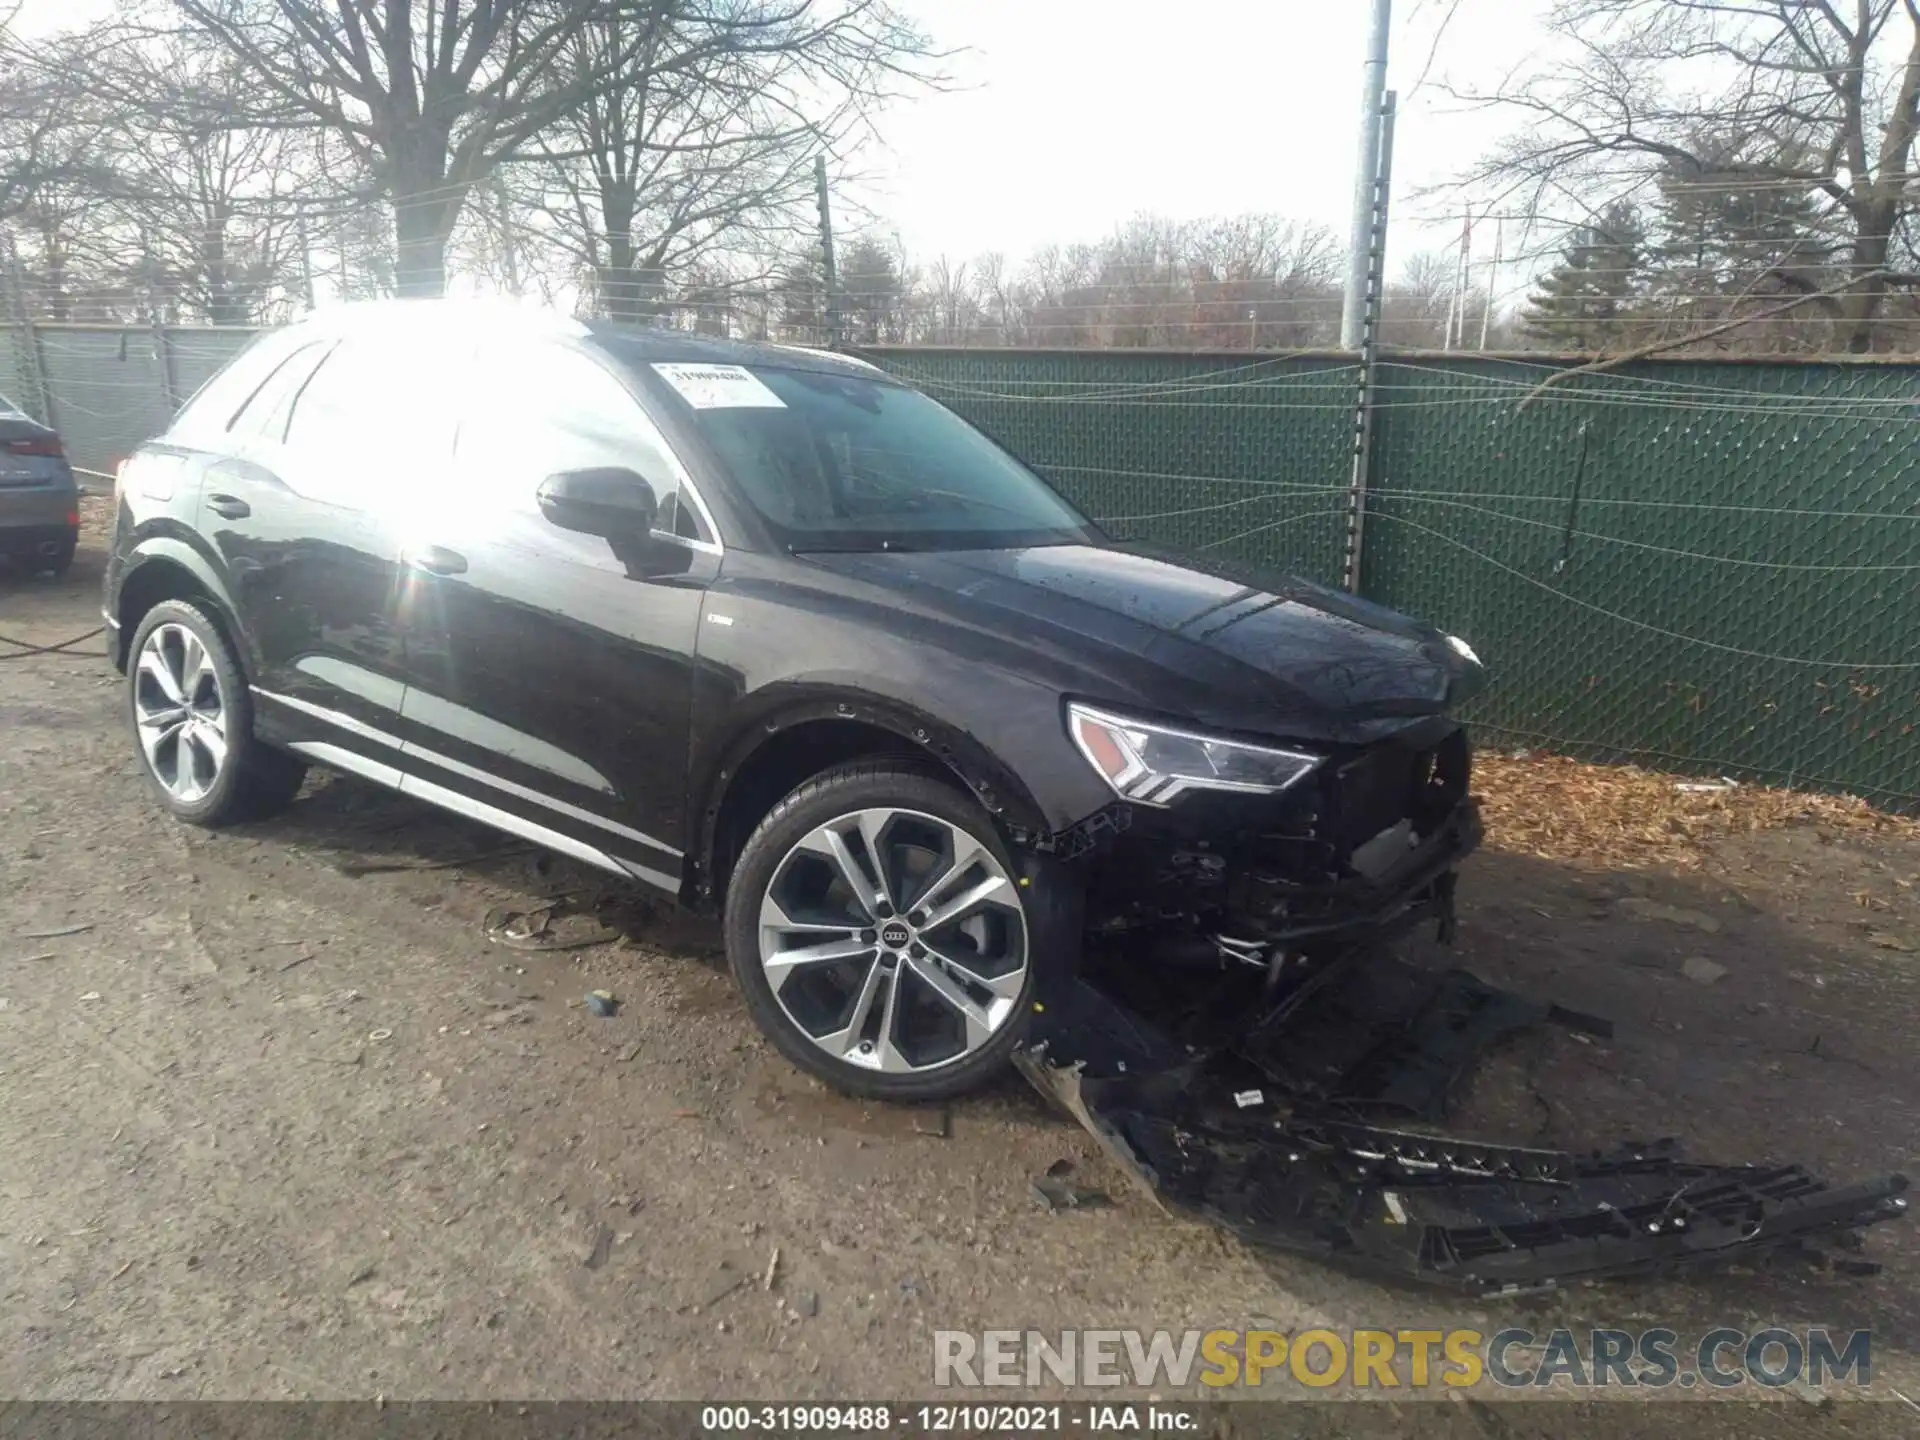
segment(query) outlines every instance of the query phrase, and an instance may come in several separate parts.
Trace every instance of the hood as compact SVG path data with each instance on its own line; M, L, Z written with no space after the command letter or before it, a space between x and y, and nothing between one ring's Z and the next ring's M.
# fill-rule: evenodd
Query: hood
M1206 725L1304 738L1357 739L1391 725L1442 713L1480 686L1481 668L1457 654L1439 631L1369 602L1307 582L1231 563L1216 563L1139 547L1057 545L1005 550L810 554L803 558L844 577L892 590L902 602L995 632L1082 671L1081 695Z

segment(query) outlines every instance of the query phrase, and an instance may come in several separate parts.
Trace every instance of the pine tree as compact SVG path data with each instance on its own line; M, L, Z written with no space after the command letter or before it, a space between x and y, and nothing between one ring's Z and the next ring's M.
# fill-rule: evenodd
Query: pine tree
M1655 287L1670 300L1751 294L1769 275L1789 271L1797 274L1818 266L1827 249L1811 190L1754 173L1793 170L1792 157L1767 157L1763 164L1743 163L1735 150L1725 145L1701 144L1699 155L1667 161L1659 178L1660 197L1655 214L1656 243L1652 259Z
M1581 351L1606 349L1623 337L1635 322L1646 279L1647 239L1645 227L1637 208L1630 201L1620 201L1608 206L1593 222L1575 229L1558 265L1540 280L1523 317L1524 333L1555 346Z
M780 338L796 343L822 346L828 342L825 271L823 258L817 245L788 264L773 285Z
M902 338L902 287L900 275L892 254L873 239L864 237L852 243L839 267L842 296L842 310L850 341L857 344L895 343Z

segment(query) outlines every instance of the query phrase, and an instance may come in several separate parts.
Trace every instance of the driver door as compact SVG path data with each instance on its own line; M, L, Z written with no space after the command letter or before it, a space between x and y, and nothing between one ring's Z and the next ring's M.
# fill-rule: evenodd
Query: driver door
M403 787L592 863L614 866L676 893L681 873L695 645L705 589L718 573L720 548L695 515L678 505L679 464L627 383L585 349L517 340L480 351L460 417L453 464L429 534L406 557L416 573L403 719L408 777ZM662 508L649 563L639 563L630 546L559 528L540 512L538 489L551 474L604 467L631 469L649 481Z

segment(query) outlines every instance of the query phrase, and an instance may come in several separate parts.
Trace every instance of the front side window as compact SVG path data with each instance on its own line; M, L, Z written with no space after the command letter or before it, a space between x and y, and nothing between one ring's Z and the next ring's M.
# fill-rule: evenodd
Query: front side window
M549 476L562 471L607 467L634 470L650 483L660 506L655 529L693 541L713 540L693 505L680 495L680 468L666 441L639 402L617 376L588 355L560 345L513 345L482 349L460 424L452 484L462 496L534 515L537 488ZM550 544L578 544L555 533L547 538Z
M694 425L728 471L738 491L791 550L997 548L1086 541L1098 537L1093 526L1040 478L948 410L919 393L885 380L776 367L658 363L644 368L689 411Z

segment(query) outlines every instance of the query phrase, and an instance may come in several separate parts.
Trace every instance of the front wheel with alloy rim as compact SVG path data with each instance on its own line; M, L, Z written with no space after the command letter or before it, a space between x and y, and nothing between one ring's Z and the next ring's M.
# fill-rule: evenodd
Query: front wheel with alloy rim
M285 806L299 789L306 767L294 757L254 739L250 699L242 672L222 631L204 611L187 601L160 602L142 618L130 645L127 684L130 724L147 773L169 811L180 820L209 827L261 817Z
M1002 1067L1023 1033L1035 982L1025 893L989 817L967 796L935 777L895 765L867 763L842 767L807 782L775 807L747 841L728 887L725 926L730 963L758 1025L788 1058L843 1092L899 1100L946 1098L972 1088Z

